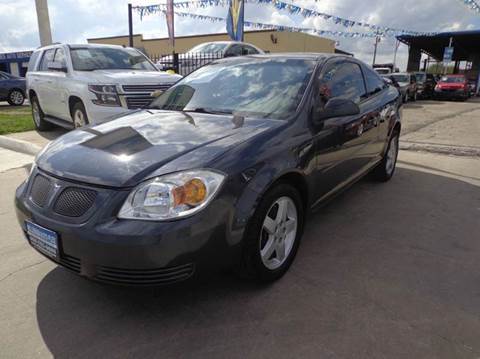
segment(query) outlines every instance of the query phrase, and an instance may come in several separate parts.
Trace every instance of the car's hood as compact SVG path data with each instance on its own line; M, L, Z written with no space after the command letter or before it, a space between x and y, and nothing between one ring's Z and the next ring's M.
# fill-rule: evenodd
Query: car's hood
M169 83L173 83L182 78L180 75L172 74L161 71L148 71L126 70L97 70L86 73L88 74L82 73L89 78L91 82L95 81L100 84L150 84Z
M73 131L53 141L37 159L37 164L40 169L63 178L102 186L123 187L133 186L164 165L183 155L198 153L208 153L208 155L199 156L196 167L205 167L205 158L211 159L222 154L231 147L248 139L268 129L279 126L283 121L229 116L154 110L142 110L103 124ZM204 151L197 151L200 147Z

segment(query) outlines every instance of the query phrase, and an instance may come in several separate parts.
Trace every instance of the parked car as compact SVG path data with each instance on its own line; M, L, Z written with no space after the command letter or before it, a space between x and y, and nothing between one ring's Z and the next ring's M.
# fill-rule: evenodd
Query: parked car
M425 72L413 72L416 78L417 88L417 97L420 98L425 99L433 97L434 93L434 89L436 85L436 81L433 74L429 74Z
M182 280L207 269L232 266L242 274L260 281L272 281L281 277L291 265L299 246L307 213L370 172L380 181L389 181L395 170L401 124L401 102L399 92L387 84L368 66L354 58L336 55L303 53L252 56L218 60L192 73L166 91L145 109L102 124L70 132L51 143L37 158L29 177L16 191L15 201L19 223L31 245L54 262L90 279L126 285L156 285Z
M403 102L413 101L417 101L417 86L416 79L414 74L404 73L394 73L387 75L382 75L391 79L402 95Z
M41 48L32 53L26 78L27 82L28 96L32 105L33 118L36 130L47 130L54 124L68 128L80 127L90 123L94 124L116 115L148 105L154 99L150 94L156 90L166 90L182 77L158 71L154 64L140 52L133 48L105 45L70 45L60 44Z
M475 79L469 79L468 81L469 97L475 96L475 95L477 91L477 80Z
M250 43L231 41L217 41L215 42L209 42L200 44L194 47L184 54L179 54L179 69L181 74L187 74L212 61L220 58L247 55L264 54L263 50L262 50ZM173 55L169 55L161 58L156 64L160 70L166 70L173 69Z
M23 104L25 100L26 87L25 78L15 76L5 72L0 71L0 101L7 101L10 105L15 106L19 106Z
M380 75L387 75L392 73L393 72L391 68L386 67L384 68L374 68L375 71Z
M435 97L438 99L455 99L466 100L469 96L469 89L468 82L465 76L461 74L455 75L448 75L441 77L437 84L435 88Z

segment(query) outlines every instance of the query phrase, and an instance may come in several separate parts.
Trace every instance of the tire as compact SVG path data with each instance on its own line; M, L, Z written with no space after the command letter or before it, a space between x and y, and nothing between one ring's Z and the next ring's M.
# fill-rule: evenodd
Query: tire
M395 131L390 138L388 146L384 156L382 160L373 171L373 175L378 181L383 182L389 181L393 176L395 171L398 154L399 144L399 131Z
M82 102L78 101L73 105L71 115L72 113L72 120L75 128L79 128L89 124L89 122L87 114L84 106Z
M417 92L415 91L411 100L414 102L418 101L417 100Z
M12 89L9 93L7 101L11 106L20 106L24 104L25 98L24 92L18 89Z
M280 182L268 191L260 201L245 231L243 252L240 265L236 268L237 274L246 278L265 283L277 280L283 276L290 266L295 258L303 231L304 217L304 209L301 197L297 189L287 183ZM280 206L284 209L285 217L280 216Z
M31 99L32 117L36 130L41 131L46 131L50 130L53 126L52 124L44 120L45 116L41 108L38 100L36 96L32 94Z
M403 103L407 103L409 99L409 94L407 91L403 99Z

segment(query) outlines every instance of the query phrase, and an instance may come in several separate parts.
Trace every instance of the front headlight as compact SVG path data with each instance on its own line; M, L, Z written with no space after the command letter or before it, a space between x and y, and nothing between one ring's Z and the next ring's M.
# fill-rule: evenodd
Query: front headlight
M120 106L120 102L117 94L116 85L88 85L88 89L96 95L96 99L91 101L95 104L102 106Z
M223 174L209 170L191 170L171 174L154 178L139 185L131 192L122 207L118 215L119 219L165 220L180 218L191 215L199 211L210 203L227 176Z

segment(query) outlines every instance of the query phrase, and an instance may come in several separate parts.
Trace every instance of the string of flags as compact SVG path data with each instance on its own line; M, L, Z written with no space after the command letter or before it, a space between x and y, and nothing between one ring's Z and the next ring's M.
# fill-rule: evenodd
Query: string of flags
M289 32L301 32L320 35L321 36L326 36L350 38L373 38L379 35L375 33L344 32L340 31L322 30L311 28L296 27L255 22L245 20L244 22L245 26L255 29L268 29ZM204 21L217 22L221 23L226 21L226 18L204 15L174 11L175 16L186 18L186 17ZM155 13L166 14L166 10L159 10Z
M480 5L474 0L459 0L461 1L468 7L472 10L478 13L480 13Z
M376 35L385 36L411 35L416 36L432 35L436 33L428 32L421 32L399 29L356 21L309 9L304 8L281 0L244 0L245 3L269 5L275 7L277 10L286 11L293 15L299 15L305 18L319 17L331 21L337 25L341 25L346 28L351 28L355 26L365 28L376 33ZM215 6L229 6L229 0L186 0L173 3L176 9L190 9L205 8ZM155 14L161 12L165 9L166 4L155 4L157 5L135 6L134 8L142 18L146 15ZM474 0L462 0L466 2L474 2Z

